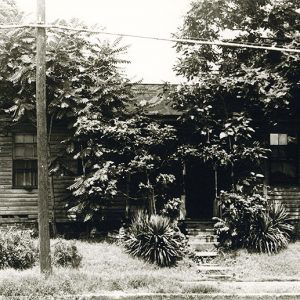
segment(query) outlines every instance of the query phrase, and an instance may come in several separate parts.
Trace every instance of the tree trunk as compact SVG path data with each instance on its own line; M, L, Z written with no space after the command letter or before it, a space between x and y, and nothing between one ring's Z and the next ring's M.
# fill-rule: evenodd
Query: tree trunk
M151 185L150 183L149 177L147 174L147 186L149 187L151 186L151 187L148 191L148 211L149 215L156 214L155 199L154 189Z
M130 207L129 203L130 191L130 174L127 175L126 186L126 191L127 197L125 197L125 216L128 220L130 213Z

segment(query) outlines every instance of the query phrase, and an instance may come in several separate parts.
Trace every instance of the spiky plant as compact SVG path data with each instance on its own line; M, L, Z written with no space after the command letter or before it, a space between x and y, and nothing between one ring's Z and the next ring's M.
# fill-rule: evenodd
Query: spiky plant
M158 265L162 267L171 266L175 265L183 256L184 243L176 231L169 219L165 217L157 215L153 215L150 217L141 214L136 218L134 219L129 229L126 237L124 243L127 252L134 256L142 258L147 261Z
M290 224L290 218L284 206L280 203L275 202L270 206L269 215L273 222L273 225L277 227L285 234L290 238L294 230L294 226Z
M282 249L286 248L290 240L290 237L293 231L293 226L289 222L289 217L283 205L273 204L268 211L263 212L262 214L257 217L256 222L251 228L250 231L249 236L246 242L246 246L251 249L255 251L262 252L270 254L277 253Z

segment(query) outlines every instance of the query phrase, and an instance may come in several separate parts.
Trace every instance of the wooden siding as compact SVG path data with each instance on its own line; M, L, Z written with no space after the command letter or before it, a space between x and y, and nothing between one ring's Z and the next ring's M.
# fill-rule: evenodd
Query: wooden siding
M38 217L38 198L37 189L29 190L17 188L13 188L13 171L12 169L13 159L12 155L13 151L13 133L1 128L0 133L0 224L25 223L36 222ZM71 196L71 192L67 188L72 184L74 177L70 176L53 176L53 199L51 196L51 192L49 192L49 199L50 219L54 218L57 223L71 222L74 218L67 213L67 203ZM58 127L53 130L50 142L50 149L51 157L56 157L62 150L64 146L61 142L67 137L68 130L62 127ZM121 219L125 213L125 202L122 198L118 198L108 207L103 207L103 212L106 218ZM77 167L77 162L69 160L68 164L72 167L75 172ZM16 132L23 133L22 128L13 130Z
M273 187L269 190L268 194L268 198L272 201L279 203L281 203L285 206L290 217L294 220L300 221L300 186L296 187L287 187L281 186L283 187Z
M298 143L297 152L298 162L297 160L298 167L297 165L298 182L293 185L272 185L267 191L268 199L275 202L282 203L285 207L289 215L293 222L296 226L297 235L300 235L300 146L299 142L300 138L300 134L298 132ZM266 167L266 182L268 185L269 179L269 167L267 162ZM283 128L282 132L287 132L292 131L293 128L297 128L297 124L293 127Z
M13 176L12 165L13 160L12 156L13 144L13 133L3 130L0 132L0 223L29 222L36 222L38 215L38 200L37 189L28 190L17 188L13 188L13 184L12 180ZM58 220L66 215L65 210L60 209L65 205L61 203L66 197L69 192L65 187L67 185L62 186L66 182L65 177L62 181L54 177L54 192L59 207L54 209L57 210ZM51 148L57 149L54 153L60 151L61 146L59 145L64 136L58 133L53 134L54 139L51 140ZM52 202L49 203L50 213L50 218L52 218ZM22 132L21 128L17 132L23 133ZM70 183L72 179L68 178Z

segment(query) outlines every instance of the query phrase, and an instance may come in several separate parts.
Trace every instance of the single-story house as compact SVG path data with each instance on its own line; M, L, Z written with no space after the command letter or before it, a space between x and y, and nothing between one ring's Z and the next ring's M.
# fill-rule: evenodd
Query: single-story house
M24 124L24 126L7 127L7 118L3 115L0 120L0 226L23 224L36 224L38 218L37 171L36 136L33 128ZM298 227L300 233L300 146L299 142L300 134L300 118L297 120L290 120L281 122L277 129L271 130L267 135L272 152L265 166L265 175L266 193L270 199L281 202L285 205L290 216ZM217 211L215 207L214 174L200 162L196 162L187 166L183 171L184 182L181 196L185 204L185 219L201 222L210 220ZM72 183L73 177L69 175L55 176L50 178L49 204L52 222L59 224L65 224L73 221L66 211L66 202L71 193L67 188ZM161 116L174 120L178 114L158 96L161 87L157 85L142 85L146 92L141 94L140 99L146 100L151 106L150 114ZM61 125L56 125L53 129L50 140L50 147L51 155L55 156L64 146L60 142L67 137L67 130ZM120 199L107 208L107 213L113 217L120 217L125 214L126 203Z

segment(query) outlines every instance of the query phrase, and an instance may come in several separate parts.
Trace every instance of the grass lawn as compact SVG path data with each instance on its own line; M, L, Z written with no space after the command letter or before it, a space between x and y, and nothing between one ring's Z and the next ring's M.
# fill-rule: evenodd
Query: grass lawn
M80 294L86 294L119 291L130 293L140 293L149 292L162 293L166 292L175 293L197 293L240 292L254 289L248 285L234 288L233 283L223 284L201 281L202 276L197 271L197 265L191 261L186 259L180 262L176 268L160 268L127 255L120 246L103 242L99 243L92 243L77 241L78 250L83 256L82 266L78 269L54 267L52 276L48 280L40 276L38 266L28 270L20 271L10 269L0 270L0 296L27 296L31 299L54 295L58 296ZM234 254L225 254L214 261L222 265L231 266L238 279L252 281L267 280L300 279L300 242L290 244L288 249L274 256L249 254L245 251L239 251ZM282 291L290 290L283 287Z
M235 275L237 280L248 281L279 281L300 280L300 241L294 243L290 243L287 249L284 250L275 255L259 254L249 253L245 250L241 250L234 252L221 254L215 261L217 263L224 266L232 267L232 271Z
M160 268L129 256L120 246L103 242L99 243L78 242L76 243L80 253L83 255L82 265L79 269L63 268L54 268L52 276L47 280L40 276L38 266L28 270L22 271L18 271L10 269L0 271L0 295L9 296L30 296L30 298L41 298L46 295L53 295L60 296L70 294L78 294L99 293L109 291L140 292L170 292L177 293L182 292L187 293L191 292L208 293L218 292L218 289L205 283L194 286L185 285L183 281L192 280L197 280L201 278L196 271L196 266L193 262L186 260L181 261L177 267L173 268Z

